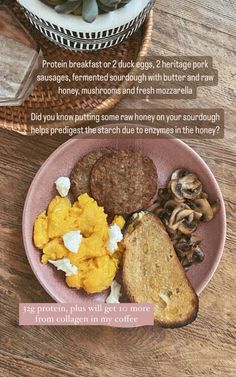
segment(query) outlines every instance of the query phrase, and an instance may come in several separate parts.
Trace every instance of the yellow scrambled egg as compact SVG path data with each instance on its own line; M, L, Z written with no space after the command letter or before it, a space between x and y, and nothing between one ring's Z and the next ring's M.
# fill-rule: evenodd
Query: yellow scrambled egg
M39 215L34 224L34 245L43 251L41 262L45 264L50 260L56 260L64 258L68 258L71 264L77 267L77 274L70 276L66 276L66 282L69 287L82 288L88 293L94 293L103 291L110 286L116 274L121 256L122 249L118 248L116 252L111 255L106 248L109 226L107 222L107 216L104 212L103 207L99 207L94 199L87 194L80 195L77 201L72 205L68 198L57 196L50 202L47 212L45 211ZM75 230L79 230L83 236L80 246L77 253L70 252L64 245L62 236L69 232ZM122 216L116 216L113 223L118 225L122 229L124 225L125 221Z

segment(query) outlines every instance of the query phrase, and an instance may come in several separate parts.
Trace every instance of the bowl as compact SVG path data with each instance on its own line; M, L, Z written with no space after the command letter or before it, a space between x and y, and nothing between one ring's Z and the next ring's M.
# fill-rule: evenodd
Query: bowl
M59 46L74 51L93 51L108 48L117 45L132 35L144 22L154 4L154 0L132 0L126 5L112 12L98 15L97 19L91 24L84 21L81 16L62 14L57 13L54 9L38 0L17 0L22 7L26 15L32 24L44 35L50 40Z
M47 208L50 201L56 194L54 183L59 176L68 176L77 160L88 152L105 146L136 149L153 159L158 171L158 186L164 188L172 171L178 168L183 167L195 172L202 182L204 190L209 194L210 200L220 199L221 209L211 222L203 224L198 228L197 233L203 240L201 246L205 254L205 259L202 263L193 265L187 274L197 294L201 293L212 277L218 265L223 252L226 230L226 222L224 202L220 189L212 173L206 164L195 151L181 141L176 139L99 139L73 138L62 145L46 160L34 178L25 201L23 216L23 237L25 249L29 262L36 277L47 292L58 303L84 303L92 299L99 302L104 302L107 292L90 296L80 290L72 289L66 286L64 279L64 274L56 270L52 265L42 265L40 261L41 252L34 247L32 235L34 222L38 215Z

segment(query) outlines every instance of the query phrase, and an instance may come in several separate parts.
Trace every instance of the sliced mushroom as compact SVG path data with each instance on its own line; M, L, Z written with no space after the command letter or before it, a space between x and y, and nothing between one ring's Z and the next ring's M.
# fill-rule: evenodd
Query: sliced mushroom
M164 205L164 207L167 211L168 210L172 211L180 204L175 201L176 200L170 199L172 200L168 200Z
M202 214L201 220L204 222L208 222L213 219L214 213L213 215L213 210L207 199L196 199L194 203L195 209L194 207L194 211Z
M194 211L194 220L198 222L200 221L203 215L202 213Z
M203 261L205 257L204 253L203 252L199 246L195 246L193 249L192 258L194 262L199 263Z
M185 270L187 270L191 267L193 263L200 263L204 258L204 254L200 248L198 244L202 241L201 240L198 236L194 235L192 236L182 236L179 240L179 241L174 244L175 249L178 257Z
M196 246L197 246L202 242L202 238L201 238L198 236L194 234L193 234L190 239L190 241L191 245Z
M183 168L179 169L178 169L173 172L171 176L171 180L177 180L184 177L189 174L189 171Z
M192 245L189 238L183 237L182 235L182 238L177 241L179 242L176 242L174 246L175 246L175 250L181 252L181 253L186 255L186 253L189 253L191 251Z
M168 226L166 229L168 233L173 244L173 245L179 241L182 236L182 234L177 230L171 231L173 230L168 229Z
M173 231L174 230L178 230L182 233L187 235L192 233L196 227L196 223L194 220L194 212L190 207L183 203L177 206L173 211L170 217L168 224L168 229Z
M164 206L165 203L172 198L172 192L168 189L170 188L162 188L164 189L159 189L158 194L159 198L158 200L161 206Z
M175 180L170 181L169 185L170 189L172 192L175 198L175 200L181 201L185 201L184 200L182 189L182 186L177 179Z
M195 174L190 173L181 178L172 180L170 184L170 188L175 197L179 200L188 199L196 199L201 193L202 189L202 185L198 178Z
M188 256L184 258L181 263L182 263L182 265L185 271L187 272L193 264L194 263L191 257L192 256Z
M173 210L168 223L168 228L172 230L177 230L180 224L182 223L183 219L177 220L177 215L181 212L189 207L184 204L180 204Z
M162 222L167 226L169 222L170 217L170 213L166 210L162 208L158 207L160 208L157 208L154 212L155 215L159 217Z
M202 184L196 174L190 172L186 169L182 168L174 171L169 182L167 187L159 190L158 199L149 209L159 217L165 226L175 249L178 257L185 269L189 269L192 264L201 262L204 258L204 254L200 247L201 239L194 234L200 221L207 222L211 220L218 211L220 207L219 200L211 204L208 199L208 194L202 190Z
M184 220L180 225L178 228L180 232L184 234L185 235L191 235L197 228L197 223L193 221L191 222L186 221L188 220Z
M179 182L182 186L182 189L184 198L189 199L194 199L199 196L202 190L202 185L198 178L195 174L188 174L188 175L180 179Z
M203 191L200 195L200 198L203 199L208 199L208 194L204 192Z
M184 209L177 214L176 219L178 221L185 219L183 218L188 218L188 221L191 222L192 222L194 217L192 216L194 213L195 212L191 209L185 208L187 209Z
M189 200L189 199L184 202L190 207L190 208L194 210L196 209L196 205L194 200ZM201 212L195 211L194 212L194 218L198 223L202 218L203 214Z
M151 212L155 212L159 207L160 209L160 203L158 202L153 203L151 206L148 207L146 211Z
M211 204L211 207L213 212L213 216L215 216L218 212L220 208L220 202L218 198L216 201Z

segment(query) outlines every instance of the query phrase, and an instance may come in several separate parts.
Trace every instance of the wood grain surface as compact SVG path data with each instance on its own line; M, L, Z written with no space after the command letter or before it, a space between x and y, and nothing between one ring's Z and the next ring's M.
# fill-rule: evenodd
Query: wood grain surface
M174 330L166 330L155 327L151 328L125 329L74 327L18 327L18 302L53 302L37 281L27 261L22 241L21 224L22 212L26 193L35 174L45 159L68 137L27 137L1 130L0 171L1 196L0 194L1 225L0 250L1 254L0 273L0 301L1 305L0 338L0 376L5 377L119 377L215 377L234 377L236 373L236 348L235 344L236 310L235 292L236 238L235 232L236 180L235 164L236 160L236 136L235 132L236 112L235 108L236 72L236 0L157 0L155 7L155 27L151 49L154 54L175 55L211 55L214 59L214 65L219 71L220 80L218 87L200 89L197 101L144 101L127 97L119 104L119 108L135 106L181 107L223 107L226 112L225 138L221 140L187 140L188 144L193 147L208 164L218 181L224 196L227 211L228 231L224 254L219 267L210 283L200 297L200 312L197 320L186 328Z

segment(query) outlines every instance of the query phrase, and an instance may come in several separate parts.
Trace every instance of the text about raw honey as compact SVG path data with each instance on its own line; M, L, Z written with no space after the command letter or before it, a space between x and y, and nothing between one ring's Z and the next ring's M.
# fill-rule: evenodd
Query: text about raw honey
M28 118L29 131L31 135L38 135L42 136L47 135L53 136L59 134L65 134L69 136L83 136L91 138L108 137L112 137L116 136L123 137L128 137L132 136L153 138L157 137L172 136L186 138L201 138L218 139L224 137L224 111L220 109L141 109L137 110L131 109L114 109L109 114L95 114L72 111L60 112L51 112L44 110L37 112L33 111L29 113Z

